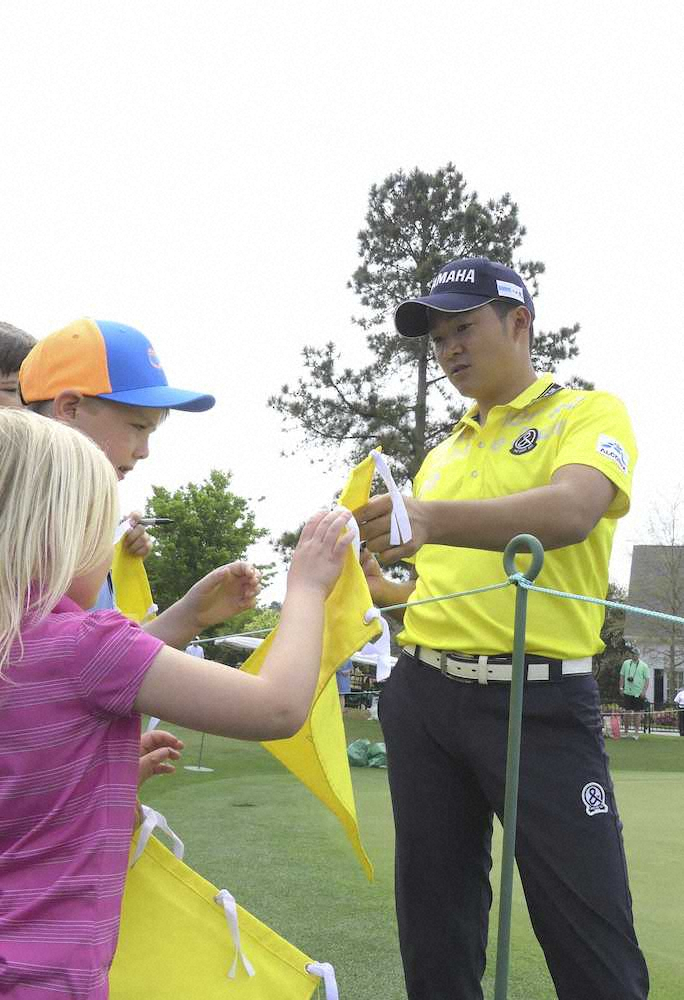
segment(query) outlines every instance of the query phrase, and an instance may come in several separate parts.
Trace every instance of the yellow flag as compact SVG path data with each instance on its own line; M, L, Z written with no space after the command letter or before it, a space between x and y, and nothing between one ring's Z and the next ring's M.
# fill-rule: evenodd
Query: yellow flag
M123 538L115 545L111 572L115 604L120 613L140 624L154 616L153 599L143 561L139 556L133 555L123 548Z
M381 629L376 619L367 624L363 617L373 604L363 571L353 549L348 547L342 573L326 602L321 667L313 704L306 722L296 735L288 739L267 742L262 745L304 783L340 820L369 881L373 879L373 867L361 843L346 748L346 740L335 676L336 669L367 642L376 638ZM370 456L352 470L339 502L352 510L364 504L368 498L375 465ZM254 674L258 673L273 640L275 629L245 663L242 669Z
M144 997L159 1000L187 1000L192 997L210 1000L311 1000L322 980L306 970L313 960L236 903L235 909L242 953L254 969L254 976L250 977L241 961L236 961L235 978L227 977L232 963L237 957L235 942L220 899L220 890L179 860L156 837L150 837L141 856L128 872L122 906L120 932L116 951L109 975L109 1000L139 1000ZM130 852L132 858L137 840L136 835Z

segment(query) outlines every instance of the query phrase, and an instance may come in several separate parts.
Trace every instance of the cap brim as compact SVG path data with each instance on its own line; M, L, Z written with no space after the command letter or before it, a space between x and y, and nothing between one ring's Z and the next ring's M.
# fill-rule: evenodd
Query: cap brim
M215 405L215 399L212 395L195 393L190 391L177 389L168 386L160 385L106 394L98 394L98 398L106 399L124 404L145 407L165 409L174 409L195 412L207 411Z
M428 333L427 308L449 313L461 312L476 309L494 300L491 296L481 296L469 294L440 293L429 296L408 300L399 304L395 311L394 317L396 329L402 336L410 338L424 335Z

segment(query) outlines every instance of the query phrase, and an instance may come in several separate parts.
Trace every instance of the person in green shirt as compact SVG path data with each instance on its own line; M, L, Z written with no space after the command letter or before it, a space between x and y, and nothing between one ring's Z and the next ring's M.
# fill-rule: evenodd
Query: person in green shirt
M645 696L650 674L649 666L640 659L639 650L635 648L630 659L624 661L620 670L619 689L624 701L625 712L623 718L624 736L629 736L630 721L633 725L633 739L638 739L641 725L642 714L645 706Z

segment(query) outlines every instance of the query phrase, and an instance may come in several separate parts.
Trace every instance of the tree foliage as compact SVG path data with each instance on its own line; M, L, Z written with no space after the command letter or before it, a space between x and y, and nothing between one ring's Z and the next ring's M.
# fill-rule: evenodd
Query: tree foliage
M154 549L145 563L156 603L164 610L185 594L194 583L212 570L226 563L245 558L248 547L268 533L257 525L247 500L238 496L230 490L231 474L213 469L206 480L199 484L189 483L172 492L157 485L146 505L146 515L172 518L173 525L149 529L155 540ZM254 612L246 612L230 621L245 629ZM213 633L220 634L221 626Z
M280 394L271 398L268 403L304 434L305 443L333 450L337 459L342 448L346 460L358 461L379 444L394 460L398 473L412 479L428 450L447 434L463 411L433 360L425 337L406 340L387 330L395 306L405 298L427 294L433 276L444 263L453 258L484 255L517 268L534 294L545 265L540 261L520 259L518 253L526 232L518 217L518 206L507 193L497 200L480 201L476 191L469 191L462 174L450 163L432 175L416 168L408 174L401 170L371 188L365 227L358 233L360 263L349 284L359 297L365 313L352 321L364 331L372 360L357 371L345 366L335 343L303 347L304 373L294 386L284 385ZM553 370L560 361L577 356L576 338L578 323L554 332L538 332L532 353L538 370Z
M625 612L620 609L606 608L605 619L600 633L605 646L604 652L595 657L595 667L602 704L619 702L619 676L621 665L631 654L631 647L625 640L624 634L625 626ZM627 591L618 584L610 582L606 596L606 600L624 603L627 598Z

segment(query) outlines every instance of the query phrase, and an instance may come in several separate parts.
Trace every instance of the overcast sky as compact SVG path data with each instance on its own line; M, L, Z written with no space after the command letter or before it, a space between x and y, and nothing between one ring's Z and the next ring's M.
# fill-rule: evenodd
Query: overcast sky
M205 477L212 466L233 471L235 492L255 498L259 523L276 535L328 501L346 477L346 466L325 476L303 456L285 459L279 453L293 444L265 399L301 371L300 348L332 339L355 361L361 356L361 334L349 321L359 307L345 284L357 264L356 235L364 220L368 188L399 168L433 170L452 160L483 199L511 192L528 232L521 255L546 261L536 315L543 330L580 321L580 355L574 370L627 401L640 446L632 513L619 526L612 575L627 582L630 544L645 540L649 505L684 479L683 316L680 291L684 275L682 178L684 6L678 1L626 6L620 2L373 2L212 2L208 0L0 0L0 128L3 144L0 178L0 316L40 337L82 314L125 322L143 329L155 346L172 385L215 393L219 403L210 414L174 414L155 437L152 454L122 486L124 506L141 505L154 482L170 488ZM269 595L281 596L282 580Z

